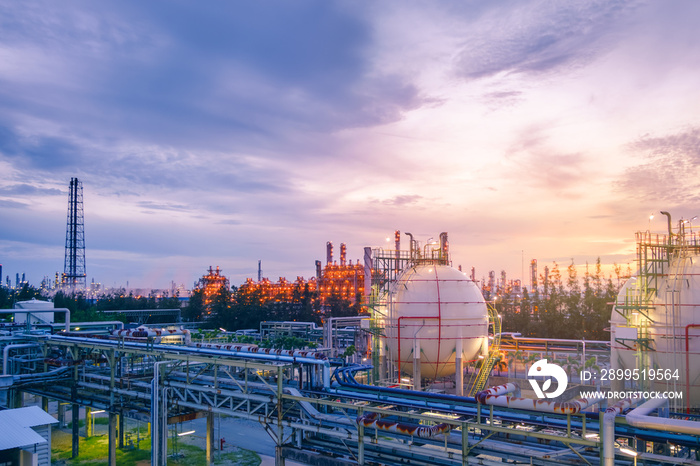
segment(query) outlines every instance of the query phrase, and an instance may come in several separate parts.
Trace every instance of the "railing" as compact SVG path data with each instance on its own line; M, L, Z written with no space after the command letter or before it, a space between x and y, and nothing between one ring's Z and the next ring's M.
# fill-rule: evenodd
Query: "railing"
M489 351L488 355L484 360L480 369L472 378L469 384L471 387L468 395L473 396L486 387L490 374L493 369L495 364L500 357L501 327L501 319L496 310L493 306L488 305L489 320L493 331L493 339L489 347Z

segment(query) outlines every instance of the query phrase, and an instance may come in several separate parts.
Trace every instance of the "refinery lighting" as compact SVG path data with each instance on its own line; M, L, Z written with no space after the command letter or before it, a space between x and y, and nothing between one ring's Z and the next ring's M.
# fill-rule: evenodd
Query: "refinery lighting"
M637 452L627 448L620 448L620 452L629 456L635 457L639 455L638 454Z
M104 410L98 410L97 411L93 411L92 410L91 415L101 414L99 413L103 413L106 411Z
M177 434L178 436L179 437L180 437L193 434L194 432L195 434L195 430L191 430L191 431L182 432Z

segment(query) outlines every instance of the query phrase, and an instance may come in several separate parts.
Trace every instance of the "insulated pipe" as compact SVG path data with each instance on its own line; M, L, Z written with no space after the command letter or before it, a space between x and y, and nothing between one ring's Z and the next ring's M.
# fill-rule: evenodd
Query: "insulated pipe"
M95 325L114 325L118 327L119 329L123 329L125 324L121 321L91 321L87 322L75 322L69 325L77 326L81 326L85 325L90 326Z
M671 218L671 214L668 212L664 211L660 211L661 214L666 216L667 218L668 225L669 241L670 242L673 235L672 230Z
M604 398L597 398L589 399L583 398L570 402L553 402L545 400L537 400L494 395L484 397L482 403L497 406L522 409L559 414L573 414L578 413L590 406L599 403ZM350 372L371 369L370 365L349 367L336 371L336 380L343 386L353 387L385 393L390 393L400 395L416 395L415 391L384 387L362 385L355 381ZM468 402L478 401L475 398L425 392L420 392L420 398L429 399ZM504 388L516 384L504 384Z
M188 345L189 347L202 348L207 348L225 351L240 352L262 354L270 354L293 357L312 358L318 360L326 360L327 356L320 352L300 350L291 350L264 348L254 345L225 344L207 343L196 343L192 345ZM344 318L329 318L330 321ZM346 320L358 320L354 317Z
M372 257L372 251L371 247L364 247L364 289L366 297L370 297L372 293L371 285L372 283L372 268L373 264Z
M616 416L635 404L638 400L636 399L626 398L607 408L603 416L603 431L601 435L603 439L603 462L604 466L614 466L615 452L614 448L615 430L615 420Z
M690 328L700 328L700 324L688 324L685 328L685 335L686 345L685 351L686 355L686 405L687 413L690 414L690 382L689 359L689 332Z
M700 422L660 417L655 417L649 416L652 412L660 408L664 408L668 411L668 398L658 398L649 400L626 415L626 419L629 424L635 427L648 429L682 433L691 435L700 436Z
M445 262L446 264L449 263L449 251L448 232L443 232L439 234L440 242L440 253L441 257Z
M65 321L65 331L68 332L70 331L70 310L66 308L54 308L50 309L34 310L33 313L31 309L20 309L4 310L0 310L0 314L10 314L25 313L27 314L45 312L62 312L66 314ZM29 314L28 316L28 322L29 320Z
M74 337L55 335L42 337L48 340L89 343L93 344L98 343L108 346L118 346L121 348L147 348L165 353L188 354L201 354L215 356L225 356L238 358L295 363L311 364L321 366L323 384L324 388L330 388L330 362L326 359L316 359L309 357L302 357L272 354L251 353L240 351L227 351L202 348L186 347L167 345L147 345L146 343L132 342L126 342L111 340L80 337Z
M29 343L25 344L20 344L8 345L4 347L3 352L3 375L8 375L8 364L9 354L10 350L15 349L27 348L34 347L39 347L39 345L35 343Z
M412 259L416 258L414 257L415 251L415 242L412 234L408 232L405 232L405 235L409 236L410 239L409 244L410 258Z
M378 413L374 412L361 416L356 419L357 424L369 428L373 427L378 430L414 436L421 438L432 438L438 435L450 433L451 425L445 423L441 423L433 426L423 426L419 424L410 424L391 421L384 421L380 419Z
M519 336L514 335L516 334L509 334L510 337L517 342L518 341L535 341L550 342L554 344L558 342L567 343L582 343L582 365L586 364L585 363L586 353L586 342L590 343L609 344L610 342L606 341L590 340L580 339L582 340L570 339L557 339L535 338L530 338ZM501 337L505 334L501 333Z
M533 411L554 413L559 414L577 414L588 407L598 403L604 399L603 397L589 399L583 398L568 402L554 402L543 399L534 399L514 397L498 395L483 395L482 391L481 393L477 395L477 400L483 404L511 408L533 410Z
M159 369L160 365L172 363L174 361L159 361L154 363L154 376L152 381L151 398L151 433L152 437L151 442L152 451L151 458L151 464L154 465L166 464L161 460L165 457L160 451L161 443L159 440L159 408L158 404L159 400Z
M477 393L475 397L479 402L483 404L483 400L488 396L494 396L503 395L511 393L516 393L516 396L519 396L520 388L517 384L513 383L506 383L506 384L495 386Z
M187 329L181 328L177 329L155 328L142 326L132 329L123 329L123 323L121 328L117 330L113 330L111 333L112 336L119 336L139 338L145 338L149 337L156 338L160 338L168 336L183 336L186 345L191 344L191 332Z

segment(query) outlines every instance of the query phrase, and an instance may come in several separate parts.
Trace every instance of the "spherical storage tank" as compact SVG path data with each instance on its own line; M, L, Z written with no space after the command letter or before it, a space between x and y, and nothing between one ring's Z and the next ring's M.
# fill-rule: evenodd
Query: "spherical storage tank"
M463 361L475 359L482 349L487 347L488 313L485 301L478 287L460 271L447 265L420 265L405 270L390 291L386 327L389 356L402 373L413 375L414 354L420 350L420 374L422 378L436 378L454 374L456 353L461 343Z
M693 255L680 259L673 259L664 270L650 276L632 276L621 289L611 315L611 369L637 369L646 372L635 381L633 376L624 381L613 380L610 385L616 390L633 388L644 391L683 392L683 398L670 401L675 409L700 408L700 256ZM644 289L643 280L647 281L651 298L640 305L634 303L635 297L640 295L640 288ZM654 374L650 376L648 370L653 370Z

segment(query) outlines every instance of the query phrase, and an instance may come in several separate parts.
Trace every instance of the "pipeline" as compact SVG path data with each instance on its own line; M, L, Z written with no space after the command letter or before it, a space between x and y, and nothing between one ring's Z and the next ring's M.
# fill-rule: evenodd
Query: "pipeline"
M280 355L292 357L296 357L311 358L319 360L326 360L328 359L326 355L320 352L300 350L291 350L267 348L263 348L256 345L225 344L205 343L195 343L187 346L202 348L209 348L228 351L243 352Z
M393 394L401 396L419 396L423 399L427 399L445 401L456 403L470 402L475 404L476 400L472 397L462 397L454 395L425 392L417 392L413 390L402 389L387 387L373 386L361 384L355 380L352 373L362 370L369 370L374 367L371 365L354 365L336 369L334 376L339 385L355 389L359 389L382 394Z
M65 331L68 332L70 331L70 310L66 308L50 308L48 309L20 309L4 310L0 310L0 314L14 314L21 313L28 314L27 320L29 323L30 319L29 314L36 313L50 312L54 313L57 312L61 312L65 313Z
M284 362L293 363L302 363L315 365L321 368L322 382L324 388L330 388L330 362L326 359L317 359L309 357L303 357L291 356L283 354L267 354L258 352L230 351L185 346L163 345L154 344L149 346L147 343L135 342L125 342L113 340L92 338L53 335L39 337L51 341L60 341L89 343L93 344L98 343L108 346L137 349L146 349L153 351L165 353L186 354L200 354L212 356L225 356L233 358L237 358Z
M572 401L562 402L555 402L544 399L533 399L499 395L491 395L486 393L488 390L476 393L476 398L479 403L509 408L522 409L559 414L576 414L591 406L596 404L605 399L601 397L588 399L586 398L580 398Z
M421 438L432 438L438 435L448 434L452 428L449 424L441 423L434 426L424 426L417 424L410 424L391 421L385 421L381 420L377 413L369 413L369 414L361 416L356 419L357 424L369 428L373 427L378 430L414 436Z
M191 341L191 332L187 329L182 328L176 329L165 329L167 328L160 329L141 326L133 329L125 329L113 330L111 333L112 336L139 338L153 338L160 342L160 339L165 336L174 336L179 335L184 336L185 344L189 345Z
M619 401L607 408L603 416L603 429L602 433L603 441L603 464L606 466L613 466L615 458L614 440L615 438L615 422L616 416L632 406L639 400L636 398L627 398Z
M658 398L649 400L626 415L626 419L629 424L635 427L647 429L660 430L682 433L698 436L700 436L700 422L662 417L653 417L649 415L654 411L661 408L667 413L668 411L668 398Z
M478 402L484 404L486 397L491 396L496 396L503 395L511 393L515 393L514 397L515 396L519 396L520 388L517 384L513 383L508 383L501 385L490 388L477 393L475 397Z
M603 398L586 399L582 398L569 402L555 402L544 400L537 400L504 396L493 393L506 393L505 389L516 388L516 384L506 384L506 385L483 391L478 393L475 398L452 395L423 392L418 392L421 398L458 402L478 402L485 404L509 408L522 409L559 414L576 414L591 406L600 402ZM416 391L400 389L362 385L355 380L352 373L361 370L371 370L371 364L362 366L350 366L336 370L335 376L340 385L377 391L381 393L390 393L400 395L418 396Z
M3 375L8 375L8 367L9 353L11 349L17 349L39 347L39 345L35 343L28 343L26 344L14 344L6 345L3 349Z

